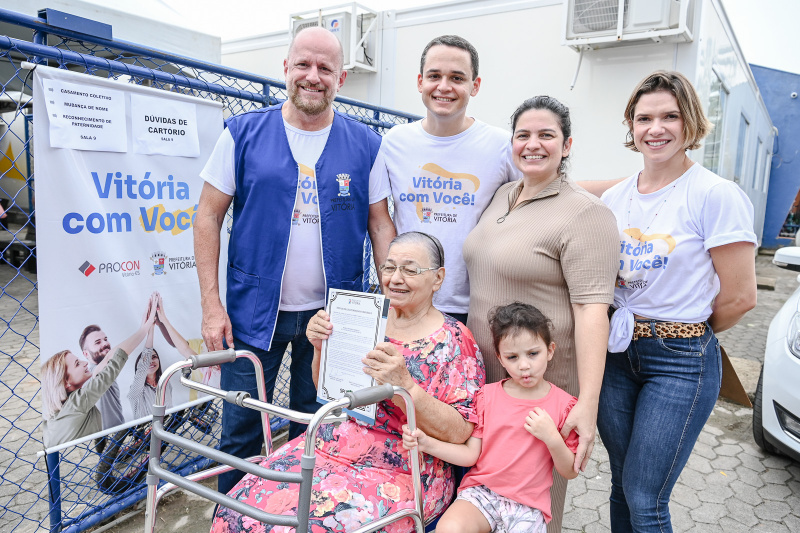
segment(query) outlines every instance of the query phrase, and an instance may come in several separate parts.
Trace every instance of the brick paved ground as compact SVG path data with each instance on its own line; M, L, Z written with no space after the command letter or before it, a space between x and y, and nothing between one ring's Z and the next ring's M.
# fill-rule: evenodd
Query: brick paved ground
M676 532L707 533L771 533L800 532L800 465L782 457L764 455L754 444L751 433L752 410L720 400L694 448L693 454L675 489L670 507ZM3 420L3 447L16 452L0 451L0 469L4 477L0 490L0 505L16 512L26 512L32 517L44 516L47 507L40 504L31 509L31 503L39 492L46 497L43 473L29 475L37 445L27 438L26 430L33 431L39 422L37 414L25 409L27 403L17 396L20 390L35 390L39 383L25 372L37 355L38 334L33 316L38 314L35 299L28 298L25 305L28 310L16 313L0 342L3 352L16 354L13 362L6 359L0 366L0 377L3 387L0 399L5 419L13 421L14 427L9 432ZM752 392L763 357L767 328L773 316L797 285L796 274L773 267L768 256L758 256L757 267L759 275L776 278L776 291L759 290L759 305L734 328L719 337L738 369L744 369L744 385ZM587 471L569 484L564 526L564 533L596 533L609 531L608 499L610 478L607 454L599 439ZM207 531L212 507L206 501L190 495L177 495L162 503L158 531ZM6 294L0 295L0 311L7 322L9 306L19 309L19 304L10 298L23 299L31 290L31 282L19 279L6 286ZM115 533L142 532L143 516L141 512L106 530ZM7 520L10 514L0 509L0 531L10 531ZM30 339L34 344L22 344L25 332L32 332ZM25 489L21 495L15 483L22 484ZM14 387L14 395L10 395L9 386Z

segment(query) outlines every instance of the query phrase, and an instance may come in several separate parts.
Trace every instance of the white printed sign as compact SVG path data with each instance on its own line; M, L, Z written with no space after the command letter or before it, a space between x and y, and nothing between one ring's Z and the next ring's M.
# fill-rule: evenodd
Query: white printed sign
M73 83L52 79L44 79L43 83L45 104L50 123L50 147L55 148L115 152L127 152L127 133L125 113L125 95L122 91L101 87Z
M200 153L196 115L196 105L188 102L169 101L164 99L135 94L131 94L131 122L133 145L134 152L141 154L158 154L188 157L197 157Z
M44 443L48 448L87 437L91 431L108 430L150 414L157 376L173 363L206 350L200 330L201 316L200 296L193 247L193 226L203 182L199 175L223 127L222 106L216 102L37 65L33 78L35 108L49 111L34 114L36 172L37 243ZM193 123L197 157L173 157L171 148L158 148L159 138L149 144L152 154L136 153L133 136L125 133L132 125L131 102L138 99L163 116L174 116ZM87 118L112 116L99 130L89 149L82 142L68 143L76 126L60 127L66 114ZM198 396L173 379L167 389L167 407L180 407ZM124 364L110 365L118 345L134 343ZM227 230L221 230L221 291L224 295ZM195 371L195 378L212 384L219 378L219 370ZM96 427L97 411L102 415L102 428ZM68 373L63 370L62 361L72 364ZM59 391L69 391L66 398Z

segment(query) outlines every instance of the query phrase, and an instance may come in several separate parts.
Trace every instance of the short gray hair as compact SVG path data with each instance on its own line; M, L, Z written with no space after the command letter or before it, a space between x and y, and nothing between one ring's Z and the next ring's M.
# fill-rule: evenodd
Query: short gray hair
M411 231L399 235L394 238L389 245L389 249L396 244L414 244L422 246L429 256L431 263L431 267L436 268L440 268L444 266L444 251L441 242L435 237L429 234L415 231Z

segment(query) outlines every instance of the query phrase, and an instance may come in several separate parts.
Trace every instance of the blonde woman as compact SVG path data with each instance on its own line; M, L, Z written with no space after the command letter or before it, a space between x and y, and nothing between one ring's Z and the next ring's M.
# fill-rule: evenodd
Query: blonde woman
M156 317L155 295L152 295L139 329L130 337L109 351L93 372L89 370L87 361L74 355L70 350L62 350L50 358L42 365L41 378L43 393L43 436L45 448L49 448L102 430L101 415L96 403L112 384L126 363L128 356L142 341L147 333L151 329Z

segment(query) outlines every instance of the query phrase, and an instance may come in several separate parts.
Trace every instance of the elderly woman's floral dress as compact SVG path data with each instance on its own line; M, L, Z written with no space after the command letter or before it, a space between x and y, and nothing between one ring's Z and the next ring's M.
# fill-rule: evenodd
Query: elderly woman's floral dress
M316 443L317 453L311 504L310 532L341 532L352 531L397 509L413 507L413 492L407 453L402 446L402 425L407 421L403 412L391 402L381 402L377 407L375 426L369 426L351 419L338 426L324 425L319 430ZM486 380L483 362L476 344L469 330L453 318L446 315L444 325L428 337L406 344L388 338L403 355L412 377L431 396L454 407L467 421L476 422L474 396ZM230 492L230 496L271 513L295 515L299 485L273 482L247 474ZM455 486L451 465L425 454L422 465L425 517L437 516L443 512L452 498ZM212 532L236 533L243 532L290 532L294 528L267 525L220 506L213 524ZM298 471L304 443L303 434L278 450L261 464L267 468L284 471ZM412 520L404 519L385 528L388 533L412 530Z

